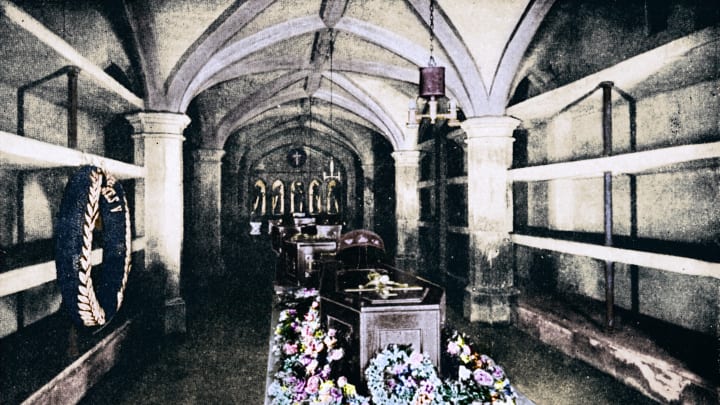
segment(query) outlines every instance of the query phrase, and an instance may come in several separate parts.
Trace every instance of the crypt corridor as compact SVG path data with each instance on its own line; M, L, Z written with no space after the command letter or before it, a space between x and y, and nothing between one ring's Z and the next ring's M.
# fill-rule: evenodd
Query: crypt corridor
M436 283L444 289L449 323L475 337L483 351L504 365L514 386L535 404L614 403L718 403L720 365L720 7L712 0L486 0L167 0L135 1L0 0L0 219L0 403L263 403L275 275L280 263L273 248L272 225L310 221L318 225L342 225L342 233L367 228L383 238L386 263ZM95 166L119 180L101 186L99 221L86 219L69 242L81 244L95 267L114 266L99 250L116 236L103 203L121 186L127 199L125 274L106 325L82 326L88 315L67 303L75 299L58 256L69 256L60 223L79 167ZM430 58L445 69L442 93L421 96L418 68L428 67ZM86 272L69 281L81 284L79 308L84 308Z

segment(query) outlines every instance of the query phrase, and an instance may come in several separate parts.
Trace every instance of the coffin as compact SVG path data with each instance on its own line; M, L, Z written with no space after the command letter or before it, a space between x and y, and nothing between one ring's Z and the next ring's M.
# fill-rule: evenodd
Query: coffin
M441 341L441 329L444 322L445 310L445 293L441 287L421 278L388 266L381 266L370 269L344 269L333 272L323 272L320 290L321 304L321 315L328 328L333 328L339 331L341 336L347 336L348 343L353 352L346 356L350 363L348 373L355 378L364 379L362 372L376 353L392 343L410 345L428 355L435 365L440 369ZM369 291L362 287L378 274L395 283L398 289L390 290L390 295L381 291Z
M322 264L328 260L334 258L337 245L335 239L320 238L299 234L294 237L287 239L283 242L283 251L284 263L283 267L285 272L284 276L290 283L294 283L298 285L317 288L319 284L320 272L323 267Z

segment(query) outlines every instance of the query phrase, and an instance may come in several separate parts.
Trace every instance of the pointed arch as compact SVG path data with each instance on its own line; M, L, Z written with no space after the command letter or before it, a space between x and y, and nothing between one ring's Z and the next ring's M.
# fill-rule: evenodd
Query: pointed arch
M272 184L271 191L271 215L283 215L285 212L285 185L280 179L276 179Z
M508 99L510 96L511 86L525 52L541 23L556 0L533 0L528 5L524 13L504 50L498 66L490 90L489 114L504 114Z

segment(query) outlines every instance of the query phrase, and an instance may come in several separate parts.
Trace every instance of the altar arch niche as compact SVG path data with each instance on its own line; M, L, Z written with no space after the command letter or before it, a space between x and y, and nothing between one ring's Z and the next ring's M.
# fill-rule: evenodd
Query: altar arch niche
M317 179L313 179L310 183L308 189L308 213L313 216L322 212L322 203L323 197L321 189L323 184Z
M315 219L318 224L339 224L345 220L348 196L347 181L352 185L354 170L348 171L342 161L327 153L307 146L287 145L268 152L250 165L246 186L249 198L246 207L248 216L258 221L288 217L310 217Z
M314 216L325 214L331 216L336 216L341 214L343 210L343 183L336 179L329 179L323 182L317 179L312 179L307 188L302 180L284 181L280 179L273 181L269 194L269 203L267 188L263 179L256 179L253 184L251 192L252 198L250 209L250 213L253 217L276 216L282 216L286 214L291 214L297 216L303 216L307 215ZM285 197L286 189L289 190L289 197ZM285 201L289 198L287 209Z
M252 216L266 216L267 190L266 183L261 179L257 179L254 184L253 193L251 212Z
M284 200L285 192L284 194L285 187L283 181L278 179L273 182L271 190L271 208L272 206L271 215L283 215L285 211L285 205Z

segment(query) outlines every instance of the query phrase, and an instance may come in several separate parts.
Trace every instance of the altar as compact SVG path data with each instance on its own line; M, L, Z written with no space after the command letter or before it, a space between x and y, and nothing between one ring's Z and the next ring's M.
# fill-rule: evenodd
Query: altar
M349 359L351 373L363 379L362 372L376 353L392 344L409 345L420 352L427 354L439 370L441 353L441 329L445 320L445 292L440 286L406 272L387 266L379 266L371 269L345 269L324 273L320 290L320 301L321 315L327 327L335 329L349 337L351 347L356 350L355 356Z

